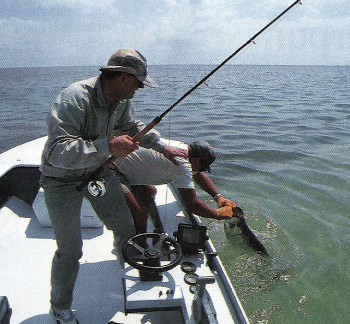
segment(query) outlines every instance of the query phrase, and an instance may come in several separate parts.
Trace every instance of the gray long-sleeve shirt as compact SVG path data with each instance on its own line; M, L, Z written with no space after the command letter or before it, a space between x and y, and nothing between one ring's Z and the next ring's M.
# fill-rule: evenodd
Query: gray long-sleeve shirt
M48 129L48 138L42 156L41 172L46 176L64 178L81 177L102 165L111 155L108 142L112 137L126 134L133 136L146 126L143 123L134 119L134 110L130 100L126 99L108 107L103 95L100 77L96 77L74 83L60 93L47 117ZM160 140L159 132L152 130L140 140L140 145L147 148L152 148L161 153L163 152L164 146Z

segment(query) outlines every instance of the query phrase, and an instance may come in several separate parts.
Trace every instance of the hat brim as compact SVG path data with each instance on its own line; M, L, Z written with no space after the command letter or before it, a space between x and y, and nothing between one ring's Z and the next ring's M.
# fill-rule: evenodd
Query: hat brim
M144 78L143 82L142 79L141 79L136 75L135 75L138 80L148 87L154 88L158 87L158 85L148 74L145 80Z
M144 76L137 75L135 70L131 68L122 66L103 66L105 67L100 67L100 71L104 70L113 71L124 72L126 73L135 75L138 80L145 85L152 88L158 87L157 83L148 75L147 75L145 79Z

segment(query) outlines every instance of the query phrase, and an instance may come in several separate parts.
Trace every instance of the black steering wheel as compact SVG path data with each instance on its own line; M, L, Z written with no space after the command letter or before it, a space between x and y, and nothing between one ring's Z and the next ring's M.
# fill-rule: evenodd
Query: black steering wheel
M128 264L137 269L148 272L163 272L171 269L178 265L182 257L182 251L180 245L172 238L165 234L153 233L142 233L132 237L125 242L122 249L122 253L125 260Z

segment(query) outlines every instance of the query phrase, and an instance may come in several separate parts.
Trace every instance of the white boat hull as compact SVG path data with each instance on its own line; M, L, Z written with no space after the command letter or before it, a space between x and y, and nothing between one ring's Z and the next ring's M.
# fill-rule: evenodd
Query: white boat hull
M208 267L208 261L206 253L200 251L197 255L184 257L178 266L164 273L162 281L140 281L138 271L125 263L125 272L112 253L113 241L113 234L101 225L94 228L82 228L84 254L81 260L81 266L75 289L73 308L81 323L166 323L181 323L196 324L200 316L195 311L201 307L194 301L195 296L190 290L190 286L184 282L185 273L181 269L181 262L190 261L197 266L196 274L202 277L215 278L215 283L206 285L205 304L208 309L206 316L214 319L211 323L227 324L234 323L249 323L236 294L218 257L212 257L213 270ZM11 319L11 324L37 324L48 322L51 260L56 249L56 245L52 228L41 226L32 204L40 193L38 185L38 174L36 170L40 163L40 159L45 137L14 148L0 155L0 170L2 185L11 187L1 194L4 202L0 211L0 245L1 253L0 278L0 294L8 297L13 313ZM155 201L164 230L171 236L179 223L189 223L200 220L187 214L175 190L167 185L158 186ZM207 252L215 253L212 243L207 241ZM150 222L148 231L153 231L153 223ZM26 170L30 171L27 177L22 177ZM25 194L21 189L24 182ZM13 176L9 181L9 171ZM35 208L38 214L37 201Z

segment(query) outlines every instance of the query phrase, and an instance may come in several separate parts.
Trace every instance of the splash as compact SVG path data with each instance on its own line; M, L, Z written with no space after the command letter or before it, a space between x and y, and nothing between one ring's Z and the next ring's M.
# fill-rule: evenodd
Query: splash
M246 219L249 226L259 240L264 246L268 252L268 256L254 249L247 244L241 230L238 226L226 227L226 230L223 222L213 222L207 225L209 228L209 233L219 253L221 259L239 296L244 304L245 300L254 300L261 297L261 293L274 291L278 284L288 285L293 280L297 277L296 268L302 255L298 247L283 229L278 226L271 218L257 210L250 210L246 212ZM256 312L250 316L253 323L255 318L263 318L267 320L272 314L281 309L281 305L273 304L254 311Z

